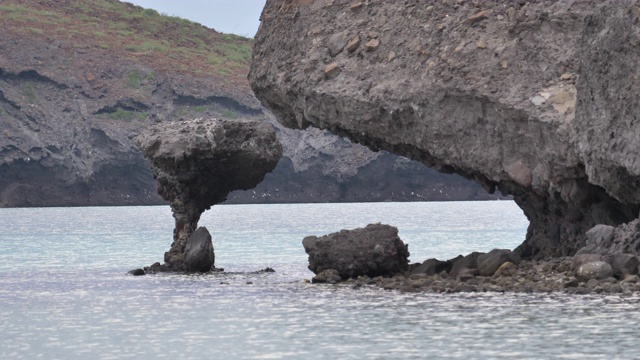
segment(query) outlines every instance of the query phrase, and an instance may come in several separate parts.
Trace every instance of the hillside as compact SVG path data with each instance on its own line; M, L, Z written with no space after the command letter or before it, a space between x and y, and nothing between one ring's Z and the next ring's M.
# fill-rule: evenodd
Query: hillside
M142 129L155 122L178 121L199 117L235 118L239 116L262 119L273 123L285 148L285 156L275 171L253 192L233 194L230 200L237 202L411 200L488 198L479 187L457 178L452 186L431 170L391 155L371 152L365 148L321 131L296 131L283 129L252 94L246 78L251 56L252 40L216 31L180 18L160 15L156 11L113 0L88 1L84 0L4 0L0 8L0 206L138 205L160 203L149 166L130 140Z

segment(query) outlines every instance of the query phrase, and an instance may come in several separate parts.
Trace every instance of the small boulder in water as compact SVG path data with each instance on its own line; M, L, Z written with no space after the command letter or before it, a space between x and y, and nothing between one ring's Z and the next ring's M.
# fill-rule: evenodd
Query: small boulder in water
M209 272L214 266L215 258L211 235L205 227L199 227L194 233L190 235L186 242L184 264L186 272Z
M403 274L408 268L408 261L409 253L407 247L398 236L398 229L389 225L377 224L371 224L366 227L352 230L345 230L320 237L310 236L304 238L303 243L306 252L309 256L309 269L317 274L328 269L336 270L342 279L354 278L365 275L372 277L399 274Z
M336 283L341 281L342 279L337 270L333 269L326 269L321 272L314 277L312 279L312 283Z
M135 276L140 276L145 275L145 271L143 269L137 268L139 269L135 269L128 272L128 274Z

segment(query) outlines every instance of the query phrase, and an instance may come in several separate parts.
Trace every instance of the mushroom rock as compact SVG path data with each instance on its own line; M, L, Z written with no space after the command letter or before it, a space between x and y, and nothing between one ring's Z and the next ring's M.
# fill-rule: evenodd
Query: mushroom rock
M640 8L637 1L525 2L504 4L495 2L426 2L364 1L355 11L344 1L289 1L267 0L256 37L249 80L256 95L287 127L303 128L315 125L377 150L384 150L420 161L442 172L456 173L480 183L487 190L511 194L530 222L524 243L514 251L522 258L541 258L572 255L585 245L587 231L598 223L616 227L638 217L640 198L640 102L640 37ZM357 35L365 46L348 46ZM327 74L328 65L337 69Z
M165 266L172 270L185 270L185 246L190 236L196 230L201 214L213 205L223 202L231 191L251 189L261 182L266 174L274 169L282 154L282 148L271 125L265 122L235 120L205 119L153 125L141 133L135 140L136 144L150 161L157 179L158 192L165 200L169 201L175 221L175 226L171 248L164 256ZM199 246L208 251L208 246Z

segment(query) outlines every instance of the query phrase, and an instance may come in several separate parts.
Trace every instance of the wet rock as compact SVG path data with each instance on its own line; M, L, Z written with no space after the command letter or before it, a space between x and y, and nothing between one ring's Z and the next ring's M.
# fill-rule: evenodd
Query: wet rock
M483 253L473 252L463 257L458 257L450 260L452 263L452 267L450 271L450 275L455 277L464 269L477 269L477 257Z
M622 279L629 275L634 275L638 274L638 266L640 265L640 261L638 257L634 255L630 254L616 254L612 255L604 256L604 260L610 264L613 270L614 274L618 279Z
M513 263L508 261L504 263L495 271L494 276L510 276L515 275L515 274L517 270L517 266Z
M135 276L140 276L145 275L145 271L142 269L136 269L129 271L128 274Z
M571 263L571 267L573 270L577 270L581 265L586 263L598 261L602 260L603 255L599 254L579 254L574 256Z
M451 268L451 263L448 261L441 261L433 258L425 261L422 264L412 271L412 274L424 274L431 275L440 273L444 271L448 272Z
M189 236L186 243L185 250L184 267L187 272L207 272L214 267L215 258L211 235L205 227L199 227L194 233Z
M170 203L175 223L173 242L164 259L166 268L180 271L185 270L184 264L185 246L188 238L195 230L202 213L213 205L224 201L229 193L234 190L245 190L255 187L276 165L282 154L282 148L276 137L273 129L267 122L246 121L238 120L234 121L215 119L195 119L197 120L154 125L143 131L134 141L151 163L158 183L158 193Z
M337 270L333 269L327 269L322 271L312 278L312 283L335 283L339 282L343 279L342 278Z
M479 255L477 258L477 264L480 275L485 276L490 276L494 274L499 267L503 264L507 262L511 262L517 265L522 260L515 254L512 251L504 249L494 249L488 253Z
M583 264L579 266L576 272L576 277L583 281L587 281L591 279L599 280L608 278L614 276L613 270L609 264L603 261L595 261Z
M310 236L303 239L303 244L305 251L309 256L309 269L318 275L326 269L333 269L339 272L340 277L344 279L366 275L372 277L384 275L403 274L408 268L408 259L409 253L407 247L398 236L398 229L389 225L377 224L370 224L365 227L352 230L345 230L320 237Z

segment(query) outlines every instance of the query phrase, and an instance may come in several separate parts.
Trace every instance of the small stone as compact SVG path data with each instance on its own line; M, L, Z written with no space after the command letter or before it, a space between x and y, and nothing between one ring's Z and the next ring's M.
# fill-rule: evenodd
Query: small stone
M487 46L484 40L480 39L482 40L480 40L476 43L476 47L479 49L485 49Z
M466 24L471 25L479 22L488 18L489 13L488 9L483 11L479 12L467 18L464 22Z
M396 57L396 53L394 51L390 51L388 55L387 60L388 62L392 62Z
M595 288L598 284L598 280L596 279L591 279L587 281L586 286L591 289Z
M338 271L334 269L327 269L322 271L312 278L311 282L314 283L336 283L342 280L341 276L340 276Z
M537 106L539 106L543 104L546 100L544 97L537 95L530 99L533 104Z
M136 269L129 271L128 274L135 276L142 276L146 274L144 270L142 269Z
M601 261L596 261L590 262L580 265L576 272L576 277L582 280L597 279L605 279L613 276L613 270L609 264L605 262Z
M356 35L347 43L346 48L348 52L353 52L358 49L359 45L360 47L361 40L359 35Z
M572 78L572 74L568 73L565 73L560 76L560 80L567 81L565 80L570 80Z
M350 7L351 10L354 11L358 10L358 9L362 8L363 4L363 2L361 1L357 1L353 3L352 3Z
M377 39L371 39L364 45L367 51L373 51L377 49L380 44L380 41Z
M508 67L508 63L507 61L503 61L502 60L501 65L503 69L507 69Z
M510 276L514 275L517 269L517 266L511 262L506 262L500 266L496 271L493 275L497 277L500 276Z
M440 24L436 26L436 27L438 31L442 31L447 27L444 24Z
M330 78L334 78L340 74L341 70L340 66L336 63L332 63L328 65L327 65L324 70L325 74Z

